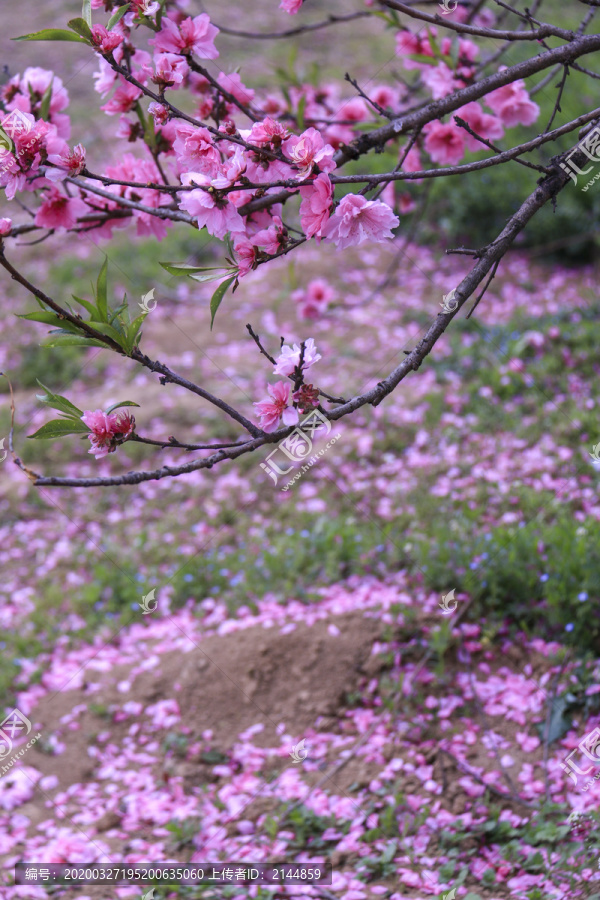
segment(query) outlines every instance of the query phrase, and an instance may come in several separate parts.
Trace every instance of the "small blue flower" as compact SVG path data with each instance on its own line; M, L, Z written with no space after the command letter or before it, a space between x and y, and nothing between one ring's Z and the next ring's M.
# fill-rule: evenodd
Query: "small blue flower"
M588 593L586 592L581 592L578 596L579 601L582 602L586 601L588 598Z
M306 529L304 529L300 531L300 536L304 538L306 538L310 536L310 532Z
M540 580L541 582L545 582L549 579L549 575L548 574L544 574L540 576Z
M191 582L193 579L193 575L189 573L188 573L183 576L183 580L186 582Z
M489 558L489 554L486 552L485 552L481 554L481 558L482 560L486 560Z
M285 532L286 534L286 535L290 536L294 534L294 529L290 527L288 527Z
M478 568L478 564L475 560L470 563L469 568L472 570L474 570Z
M565 626L565 630L568 632L569 632L573 631L574 627L574 623L570 623Z

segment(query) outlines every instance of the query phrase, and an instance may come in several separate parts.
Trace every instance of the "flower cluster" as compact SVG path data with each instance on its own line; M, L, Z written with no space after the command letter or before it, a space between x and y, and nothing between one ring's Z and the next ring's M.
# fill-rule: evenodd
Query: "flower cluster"
M311 385L302 385L292 394L290 383L279 382L274 385L267 385L268 399L254 404L260 419L260 426L267 434L276 431L281 420L287 426L296 425L299 420L299 409L304 412L318 405L318 390ZM273 374L296 378L322 358L316 348L314 339L310 338L304 342L303 348L296 343L291 347L284 344L275 363Z

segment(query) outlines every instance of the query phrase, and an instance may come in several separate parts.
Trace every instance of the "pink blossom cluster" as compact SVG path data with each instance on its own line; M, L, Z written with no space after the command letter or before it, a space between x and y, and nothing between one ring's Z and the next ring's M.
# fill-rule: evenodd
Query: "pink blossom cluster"
M427 123L423 130L425 135L424 148L433 161L445 166L456 166L463 158L467 150L474 152L482 149L486 146L454 121L457 116L464 120L474 133L489 141L495 141L503 137L505 127L534 124L540 114L539 106L531 100L522 79L486 94L484 101L492 113L485 112L480 103L472 101L455 111L447 124L437 120ZM406 70L419 70L422 83L430 93L433 100L438 100L466 86L475 73L474 65L480 50L472 41L462 38L458 39L458 58L456 64L451 61L452 41L448 36L441 39L439 49L442 59L436 57L428 34L400 31L396 39L396 52ZM415 56L428 57L433 62L429 63L413 58ZM436 30L433 26L430 31L432 38L436 36ZM406 172L412 170L405 165Z
M296 425L299 420L299 406L304 409L310 406L316 406L315 395L306 389L304 385L292 393L290 384L282 382L267 386L268 399L254 404L260 419L260 427L267 433L275 432L281 421L287 426ZM301 371L303 373L322 358L317 351L314 340L310 338L304 342L304 353L300 345L283 345L279 356L276 360L273 374L290 377Z
M135 419L130 413L124 412L108 414L99 409L95 411L85 411L81 419L90 429L89 437L91 444L90 454L94 455L96 459L102 458L115 451L117 446L131 436L135 427Z
M108 117L116 117L115 136L140 147L140 153L127 152L96 174L82 143L70 144L69 98L61 79L48 70L29 68L0 88L0 126L9 140L0 145L0 183L10 200L19 192L35 192L34 222L40 229L80 231L104 239L133 222L138 236L162 240L175 219L180 219L221 240L230 238L239 278L294 248L299 240L284 219L284 205L279 202L255 205L257 200L286 191L299 199L299 219L304 238L332 244L342 250L391 239L400 222L395 212L409 213L415 205L410 192L396 196L390 184L380 198L369 199L357 192L334 197L339 151L355 139L366 121L401 113L407 103L405 85L373 84L365 96L345 98L336 84L293 84L287 92L258 95L237 72L222 71L213 77L194 60L216 60L219 30L205 13L188 16L182 3L162 9L156 0L132 0L125 14L110 26L94 22L88 42L98 62L95 88L104 101L101 107ZM405 69L418 72L422 85L435 101L465 86L475 76L479 49L469 38L441 38L436 45L436 28L416 33L399 31L395 47ZM470 102L456 111L475 134L491 142L502 138L505 128L534 123L540 111L520 80L490 92L482 102ZM467 151L481 150L481 142L452 119L448 122L432 121L424 126L423 136L402 162L405 172L419 171L423 149L436 164L456 165ZM169 107L168 92L186 90L195 105L193 117L180 116ZM302 0L282 0L280 8L293 15L301 11ZM133 40L151 26L147 49L136 46ZM309 319L318 314L318 304L303 305L301 315ZM251 128L238 126L236 116L251 116ZM93 10L106 9L107 3L94 0ZM1 234L9 234L13 225L3 221ZM151 103L144 91L152 91Z

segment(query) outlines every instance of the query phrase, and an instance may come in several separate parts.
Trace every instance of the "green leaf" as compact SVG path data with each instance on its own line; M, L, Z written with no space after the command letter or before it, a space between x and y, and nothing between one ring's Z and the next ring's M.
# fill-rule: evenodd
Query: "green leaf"
M75 18L66 22L70 28L85 39L88 43L92 38L92 34L90 26L84 18Z
M132 353L133 349L137 342L138 335L148 313L143 313L134 319L129 325L126 332L126 338L128 354Z
M83 412L72 403L68 399L61 395L55 394L38 379L36 379L38 384L43 388L46 393L42 395L38 394L36 396L39 400L69 416L79 419Z
M189 275L190 279L200 283L207 283L223 279L226 275L230 276L233 275L237 276L238 272L237 267L234 269L219 269L216 273L204 275Z
M135 407L139 408L141 406L135 402L131 401L121 401L111 406L106 410L106 414L109 414L115 410L119 408L126 407Z
M573 706L565 696L556 698L552 704L552 708L548 732L548 743L550 744L560 738L570 730L572 726L571 716L567 713ZM542 740L546 739L546 721L544 721L535 725Z
M75 301L83 306L90 315L91 319L96 319L100 318L99 312L96 306L90 302L74 295L71 296Z
M77 422L73 419L67 420L54 420L44 425L33 434L28 436L29 439L38 439L43 440L59 438L72 434L88 434L91 430L82 422Z
M91 29L92 23L91 0L83 0L82 7L82 17Z
M63 332L56 332L49 338L42 342L40 346L45 347L76 346L98 346L106 349L106 344L96 339L80 335Z
M112 325L105 322L98 322L90 321L88 324L97 331L105 335L111 339L124 349L124 334Z
M117 9L117 10L110 18L107 25L107 30L110 30L127 12L130 7L129 3L127 3L122 6Z
M107 286L107 273L108 259L106 256L97 280L97 297L96 295L97 304L100 320L103 322L108 322Z
M40 108L40 115L41 119L45 120L49 120L50 110L50 106L52 94L53 84L53 80L52 78L42 98Z
M307 97L306 94L303 94L299 101L297 110L296 115L298 130L304 131L304 115L306 104Z
M178 277L191 275L191 274L200 272L215 271L223 270L223 267L211 266L191 266L184 263L180 263L160 262L159 264L170 274Z
M40 31L17 37L12 39L16 41L64 41L84 43L83 39L72 32L62 29L45 29Z
M26 314L21 314L17 316L26 320L35 321L69 331L71 331L78 334L76 326L75 326L61 318L56 313L49 311L42 311Z
M237 278L237 274L227 279L219 285L219 286L215 291L211 299L210 304L211 321L210 328L212 330L213 325L216 313L228 289Z

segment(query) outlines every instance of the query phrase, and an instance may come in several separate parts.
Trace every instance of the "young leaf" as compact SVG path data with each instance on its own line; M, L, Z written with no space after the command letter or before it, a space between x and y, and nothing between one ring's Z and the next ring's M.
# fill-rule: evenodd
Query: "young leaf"
M67 22L67 25L75 32L83 37L87 42L92 40L92 34L90 26L83 18L75 18Z
M99 312L97 308L90 302L74 295L71 297L78 303L82 305L87 312L89 312L91 318L96 320L100 318Z
M125 3L123 6L119 7L116 11L110 18L107 25L107 30L111 30L114 25L125 15L129 8L129 3Z
M99 332L110 338L124 349L125 348L124 339L124 334L112 325L105 322L96 322L90 321L89 325Z
M50 112L50 106L52 94L53 82L53 78L49 84L42 98L40 106L40 117L44 120L48 120Z
M102 322L108 322L107 286L107 275L108 257L105 258L97 280L97 296L96 298L99 315Z
M233 275L220 284L212 296L210 303L211 321L210 328L212 329L216 313L228 289L237 278L237 275Z
M39 313L19 314L17 317L32 321L36 321L45 324L53 326L56 328L72 332L73 333L78 333L76 326L75 326L61 318L56 313L49 311L40 311Z
M56 332L49 338L42 342L40 346L45 347L76 346L96 346L106 348L106 344L96 339L80 335L63 332Z
M91 29L92 23L91 0L83 0L82 7L82 17Z
M208 283L212 281L220 280L226 275L230 276L233 275L237 276L238 272L237 266L233 269L219 269L216 273L204 275L189 275L190 279L200 283Z
M67 420L54 420L44 425L33 434L28 436L29 439L38 439L43 440L59 438L71 434L88 434L91 430L82 422L77 422L73 419Z
M222 267L204 266L191 266L184 263L180 263L160 262L160 265L170 274L176 276L185 276L200 272L213 271L217 271L222 270Z
M306 104L307 97L305 93L300 99L297 109L296 116L297 126L299 131L304 131L304 115Z
M143 313L134 319L127 328L126 337L127 351L129 355L132 353L134 346L138 343L137 338L147 314Z
M65 397L54 393L38 379L36 379L38 384L45 390L46 394L37 394L36 396L40 401L45 403L51 407L60 411L69 416L79 419L83 413Z
M139 408L140 405L135 402L131 401L122 401L111 406L106 410L106 414L109 414L115 410L122 407L135 407Z
M62 29L45 29L40 31L14 38L11 40L20 41L66 41L84 43L83 39L72 32Z

